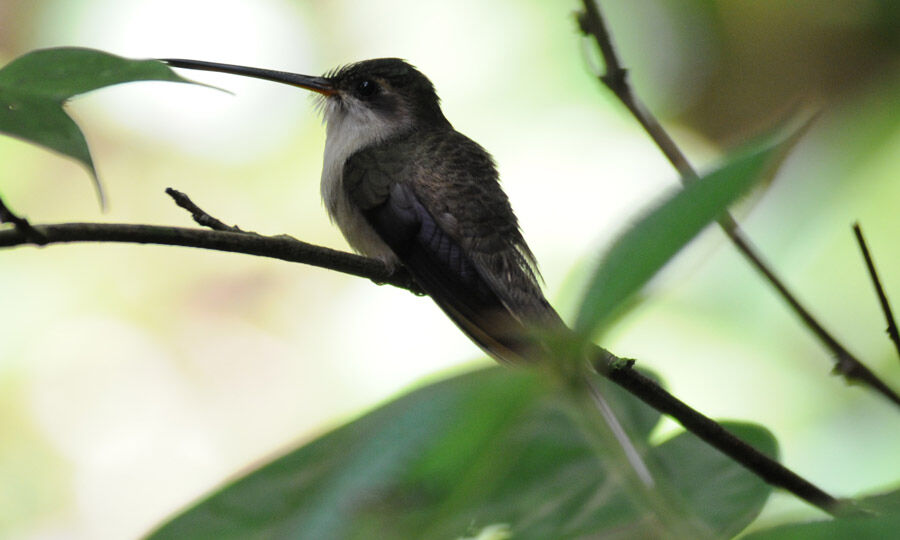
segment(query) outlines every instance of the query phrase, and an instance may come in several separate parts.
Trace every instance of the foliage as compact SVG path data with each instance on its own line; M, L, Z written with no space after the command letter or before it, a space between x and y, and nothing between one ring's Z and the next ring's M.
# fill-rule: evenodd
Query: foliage
M87 168L94 181L99 197L103 200L102 191L87 143L81 130L63 109L64 103L72 97L104 87L127 82L150 80L177 82L190 82L176 74L165 65L153 60L130 60L95 50L80 48L55 48L34 51L19 58L0 69L0 132L26 140L75 159Z
M472 535L493 525L506 525L513 538L658 537L664 532L650 510L634 505L632 498L568 416L566 397L548 387L535 373L492 368L448 379L416 390L244 476L183 513L150 536L154 540L180 538L452 538ZM715 537L729 537L744 528L758 513L772 488L689 433L683 433L652 449L648 459L671 504L696 528ZM659 419L658 413L616 388L609 397L617 402L630 431L646 439ZM729 424L730 428L769 453L776 453L774 438L759 426Z
M565 412L568 405L558 389L549 386L532 373L495 368L459 376L423 387L252 471L189 508L152 534L153 539L198 537L235 538L447 538L477 535L489 530L519 538L569 538L593 536L632 538L664 535L661 523L623 488L617 471L609 470ZM769 143L735 153L718 169L666 199L623 234L597 268L582 305L577 326L583 337L591 336L683 246L761 178L782 147ZM186 81L158 62L129 60L86 49L51 49L28 54L0 70L0 130L77 159L96 177L90 152L80 130L61 107L72 96L113 84L142 80ZM741 532L758 514L772 488L689 433L682 433L651 449L647 458L667 505L678 509L686 524L702 536L729 537ZM875 517L856 517L814 524L793 525L757 533L753 538L821 537L897 530L895 509L873 505ZM646 440L659 419L658 414L617 389L610 392L629 432ZM765 453L776 454L774 438L761 426L725 422L726 426Z
M753 148L735 153L725 165L677 191L635 223L615 241L601 261L594 273L582 302L575 327L577 331L586 336L593 336L625 302L646 283L684 246L711 222L721 216L732 203L765 176L779 150L778 146L768 141Z

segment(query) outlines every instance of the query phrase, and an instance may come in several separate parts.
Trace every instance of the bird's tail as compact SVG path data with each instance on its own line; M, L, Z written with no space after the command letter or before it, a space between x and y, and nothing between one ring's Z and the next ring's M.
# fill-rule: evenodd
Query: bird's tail
M482 320L474 320L457 312L451 307L438 302L454 323L488 354L500 362L515 365L541 363L554 355L553 348L543 338L550 336L572 337L572 332L548 303L544 318L540 326L545 331L528 333L522 329L521 322L512 318L507 310L494 312L494 319L482 313ZM576 388L577 392L587 392L590 401L600 414L603 422L593 422L586 417L579 420L591 425L588 429L601 436L603 445L609 447L616 445L620 447L628 465L645 488L654 487L654 480L645 462L598 386L599 381L591 380L592 369L590 361L577 375L583 388ZM553 328L548 333L545 328Z
M592 401L603 419L608 432L621 448L630 466L645 487L650 488L654 486L654 479L640 453L628 435L609 404L595 383L590 377L588 373L583 373L581 378Z
M573 334L550 304L541 296L529 296L531 302L537 306L522 307L521 311L529 312L528 323L513 315L513 311L504 304L491 291L484 297L472 295L449 294L441 282L429 278L434 276L425 276L419 282L455 324L475 343L490 356L502 363L514 365L543 364L558 353L550 343L558 338L575 339ZM592 370L589 361L577 375L583 382L584 388L575 388L578 393L586 392L604 422L593 422L588 418L579 419L591 425L591 431L601 435L605 446L618 445L622 450L627 463L645 487L652 487L654 482L649 469L597 385L590 377Z

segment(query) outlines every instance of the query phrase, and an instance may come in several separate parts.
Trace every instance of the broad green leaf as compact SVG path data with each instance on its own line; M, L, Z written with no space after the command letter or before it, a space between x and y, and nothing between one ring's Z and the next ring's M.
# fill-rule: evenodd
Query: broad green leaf
M900 514L867 518L846 518L827 521L787 525L751 534L745 537L745 540L830 540L841 539L864 540L885 540L897 538L900 534Z
M659 537L665 531L649 510L637 507L605 468L603 462L566 412L566 400L530 372L493 368L452 378L414 391L234 481L151 533L151 540L194 538L241 539L285 538L298 539L455 539L492 533L501 538L508 532L515 539L555 539L597 537L630 538ZM652 450L648 460L659 482L669 487L663 493L694 525L718 538L743 529L759 511L771 490L758 479L693 436L684 433ZM659 414L617 388L608 396L620 405L629 399L622 421L630 431L646 437ZM741 433L771 452L775 446L763 428L739 426Z
M889 492L869 496L856 500L856 506L867 511L878 513L892 513L900 515L900 489Z
M855 540L878 540L897 537L900 530L900 489L888 493L862 498L851 502L853 508L867 514L812 522L788 524L756 532L744 537L748 540L827 540L843 538L851 538Z
M154 60L129 60L100 51L82 48L53 48L34 51L18 58L0 69L0 132L37 144L78 160L88 169L102 202L102 191L86 141L79 128L63 109L64 102L74 96L107 86L133 81L152 80L179 82L192 82L179 76L162 63Z
M586 339L591 338L614 314L618 308L651 279L672 257L707 225L722 215L728 207L757 182L762 180L783 147L769 144L736 155L722 167L698 179L670 196L631 227L617 239L601 261L592 277L580 308L575 326L576 331Z
M730 538L738 533L753 521L759 513L772 488L715 449L689 433L683 433L659 445L662 468L669 480L668 489L676 489L687 500L687 505L703 523L716 525L709 531L713 537ZM721 423L726 429L769 457L775 458L778 454L777 441L769 431L758 425L727 421Z

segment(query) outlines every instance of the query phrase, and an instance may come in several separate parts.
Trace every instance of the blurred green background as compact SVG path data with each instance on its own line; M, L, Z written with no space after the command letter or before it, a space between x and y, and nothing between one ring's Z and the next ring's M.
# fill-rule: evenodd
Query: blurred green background
M134 538L174 511L228 478L422 381L487 361L426 299L325 270L250 257L167 247L81 245L7 250L0 257L0 538ZM0 63L42 46L88 46L125 56L195 58L317 74L343 63L380 56L406 57L434 81L453 125L492 151L529 243L541 262L549 297L565 316L572 316L587 272L616 233L678 179L630 117L592 78L593 48L576 34L573 2L479 2L223 0L0 0ZM895 241L900 214L900 5L892 0L722 0L617 0L601 2L634 84L696 163L707 168L727 149L806 109L821 111L820 119L772 184L735 210L755 242L826 325L884 379L900 389L900 362L883 332L884 324L849 226L860 220L889 293L900 299L900 250ZM150 82L111 87L77 99L68 107L85 132L110 201L109 212L100 214L88 176L77 164L10 138L0 138L0 192L8 205L35 222L92 221L192 225L162 191L175 186L223 221L266 234L287 233L312 243L346 247L320 205L318 186L324 133L309 96L292 88L224 75L185 73L189 77L233 91L234 96L200 87ZM709 230L671 265L648 289L648 299L615 327L603 344L659 372L676 395L711 416L760 422L778 435L786 465L840 497L874 491L899 483L900 419L894 406L829 374L831 359L716 230ZM761 522L817 515L787 496L774 496Z

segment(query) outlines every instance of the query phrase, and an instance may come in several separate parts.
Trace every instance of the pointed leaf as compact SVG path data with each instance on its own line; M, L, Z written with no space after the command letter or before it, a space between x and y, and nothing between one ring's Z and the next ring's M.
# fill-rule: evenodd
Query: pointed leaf
M780 526L751 534L745 537L746 540L820 540L851 539L862 540L866 539L879 540L897 538L900 527L900 514L896 513L882 516L845 518Z
M153 60L130 60L95 50L80 48L54 48L34 51L18 58L0 69L0 132L40 145L75 159L84 165L91 175L102 202L102 191L87 144L81 131L72 119L63 110L63 103L73 96L111 85L140 80L153 80L177 82L192 82L177 75L163 63Z
M759 513L772 488L715 449L692 434L684 432L660 445L661 467L668 473L669 483L667 489L676 489L694 515L707 524L714 524L713 537L730 538L737 534L753 521ZM775 458L778 454L778 445L773 435L763 427L751 424L725 421L719 423L729 431L768 456Z
M96 174L88 147L82 133L72 118L67 115L60 105L41 96L35 96L0 87L0 132L36 143L74 158L84 164L96 180Z
M84 48L63 47L38 50L26 54L12 61L0 70L0 87L13 89L60 103L74 96L104 87L133 81L152 80L192 83L173 72L167 65L155 60L133 60L109 54L102 51Z
M896 538L900 527L900 489L890 492L871 496L850 501L849 511L857 511L855 515L833 519L783 525L756 532L744 537L748 540L829 540L838 538L867 539L879 539Z
M765 144L740 153L732 158L722 167L694 181L670 196L631 227L617 239L601 261L593 275L579 310L575 330L586 339L590 339L610 319L617 309L650 280L673 256L705 227L724 213L728 207L757 182L761 180L784 148L780 145Z

